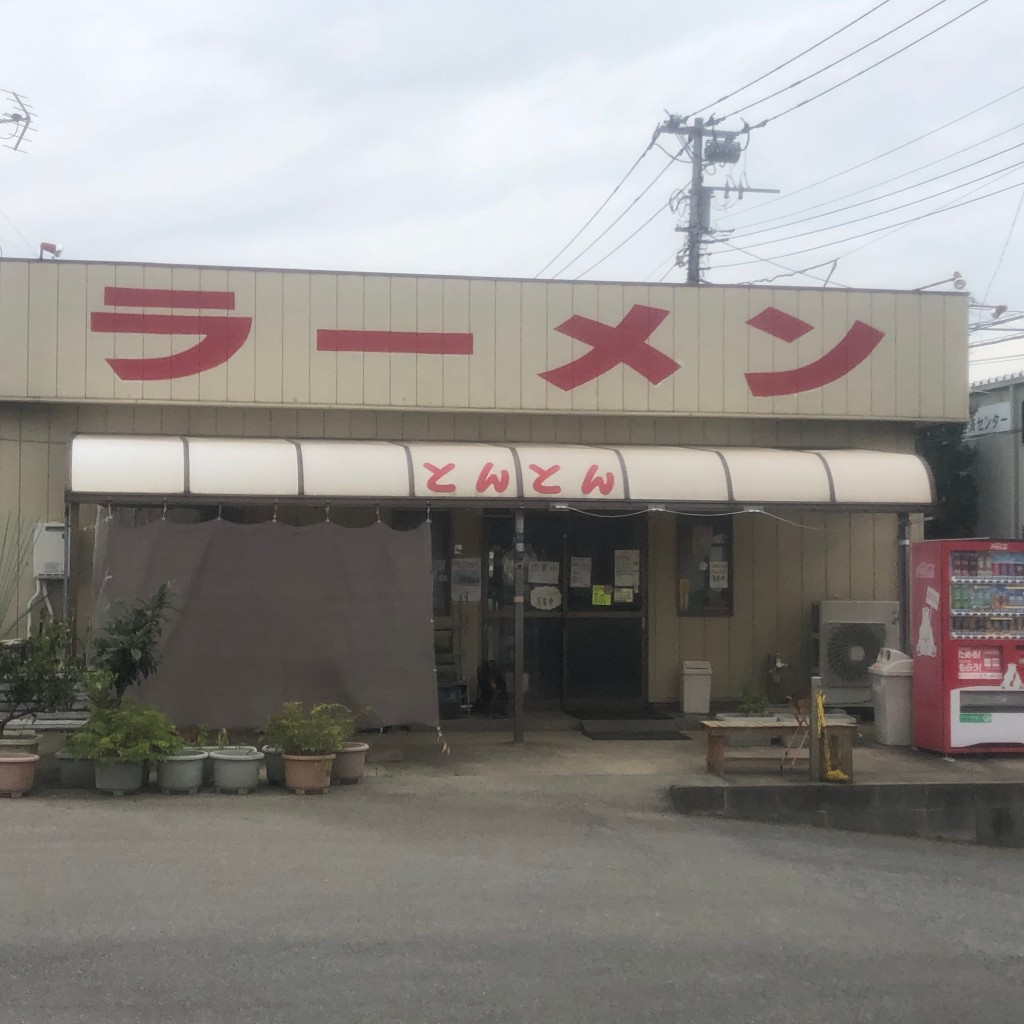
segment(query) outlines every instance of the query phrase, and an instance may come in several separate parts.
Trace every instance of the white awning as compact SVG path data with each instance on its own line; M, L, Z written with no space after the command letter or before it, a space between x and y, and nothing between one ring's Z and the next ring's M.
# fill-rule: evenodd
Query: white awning
M490 504L629 503L719 506L777 505L840 506L873 509L913 509L935 502L930 471L917 455L863 450L803 450L725 447L534 445L164 437L79 435L72 440L69 493L73 500L146 499L271 499L476 501Z

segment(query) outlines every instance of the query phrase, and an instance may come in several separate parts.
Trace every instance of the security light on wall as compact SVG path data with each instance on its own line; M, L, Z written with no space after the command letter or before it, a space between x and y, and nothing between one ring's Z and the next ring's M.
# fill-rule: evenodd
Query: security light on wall
M42 242L40 245L40 252L39 259L43 261L45 253L54 258L59 258L63 252L63 247L60 243Z

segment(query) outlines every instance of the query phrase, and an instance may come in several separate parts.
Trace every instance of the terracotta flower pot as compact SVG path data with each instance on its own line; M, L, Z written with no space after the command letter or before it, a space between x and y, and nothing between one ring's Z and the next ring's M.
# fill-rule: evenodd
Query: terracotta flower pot
M336 755L331 772L331 785L357 784L364 773L366 757L369 750L369 744L357 741L347 741Z
M32 788L34 780L36 765L40 759L39 754L23 752L13 752L0 756L0 793L6 794L12 797L20 797Z
M336 755L332 753L325 755L283 755L285 775L285 786L294 793L301 795L308 793L327 793L331 783L331 771Z

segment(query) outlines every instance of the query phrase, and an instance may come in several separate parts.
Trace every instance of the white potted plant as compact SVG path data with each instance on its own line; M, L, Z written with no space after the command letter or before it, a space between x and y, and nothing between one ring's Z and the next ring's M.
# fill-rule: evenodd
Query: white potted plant
M150 762L159 762L169 755L179 754L184 743L166 715L156 709L142 706L132 701L123 701L118 708L94 708L85 726L72 737L73 751L95 761L95 786L99 790L118 796L136 792L143 786L145 765Z
M250 745L230 745L227 730L221 729L218 735L218 742L215 748L206 748L212 767L212 785L219 794L228 792L243 795L257 788L259 781L259 771L265 755Z

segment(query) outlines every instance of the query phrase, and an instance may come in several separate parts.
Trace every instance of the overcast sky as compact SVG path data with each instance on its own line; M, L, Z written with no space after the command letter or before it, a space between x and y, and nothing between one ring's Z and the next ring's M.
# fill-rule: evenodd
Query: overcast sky
M67 258L532 277L567 243L641 153L667 110L685 115L745 85L874 6L879 0L780 0L710 4L681 0L384 0L360 4L326 0L157 0L92 4L55 0L45 4L4 3L2 88L22 92L34 107L38 129L22 154L0 149L0 243L6 256L36 255L40 240L61 241ZM714 244L706 279L718 282L759 280L840 258L810 272L853 287L915 288L962 274L974 298L1024 311L1024 211L992 281L1024 184L1024 91L851 173L791 195L1024 86L1024 7L1012 0L990 0L949 27L857 79L791 113L782 112L891 53L978 2L951 0L835 67L761 104L758 99L807 76L932 6L936 0L889 0L874 13L783 70L713 108L720 115L742 108L723 128L782 115L752 133L743 161L706 179L718 185L743 174L749 186L782 189L782 198L749 196L713 218L730 243L783 265L779 267ZM689 180L689 164L676 163L614 227L561 275L604 279L681 280L670 259L682 241L665 202ZM587 233L547 270L553 276L632 202L670 160L653 149ZM1011 186L1006 192L882 235L851 236ZM976 378L1024 369L1022 360L977 363ZM986 347L975 354L989 361L1024 350L1022 343ZM813 221L800 219L877 197L877 201ZM651 217L651 223L594 269L587 270ZM892 212L844 226L827 227L882 211ZM779 285L814 282L790 275Z

